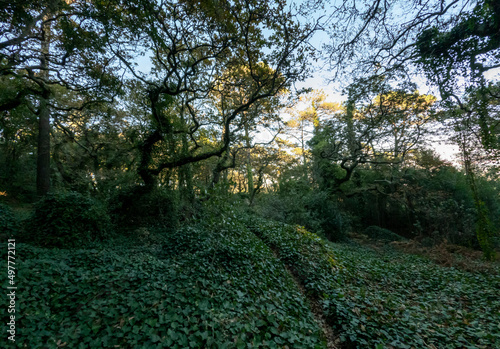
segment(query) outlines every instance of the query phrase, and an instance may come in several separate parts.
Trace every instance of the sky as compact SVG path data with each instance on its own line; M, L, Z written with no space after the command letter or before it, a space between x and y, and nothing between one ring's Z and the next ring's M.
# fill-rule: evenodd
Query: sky
M331 81L331 73L329 72L325 63L320 60L317 62L311 62L314 71L311 77L304 81L298 82L294 85L296 89L310 88L323 90L326 95L326 102L340 102L345 101L346 97L341 94L341 85ZM451 144L445 140L434 140L432 146L443 159L459 164L455 156L458 152L458 147ZM318 31L310 38L310 44L319 51L324 44L328 44L330 40L328 33L325 31ZM149 72L151 65L148 57L139 57L137 62L142 72ZM417 80L418 90L422 93L432 93L432 90L428 87L423 79ZM500 81L500 69L490 71L486 75L487 79ZM306 20L313 20L321 15L328 15L327 10L322 12L318 11ZM267 137L265 132L257 136L257 141L261 141ZM298 109L302 108L299 104ZM302 1L298 1L300 4Z
M314 71L311 77L302 82L298 82L295 86L299 89L304 88L311 88L323 90L327 97L326 102L344 102L347 98L341 91L341 85L331 81L331 76L326 64L320 62L314 64ZM435 139L430 140L430 145L440 156L444 160L451 162L456 165L460 166L459 156L460 157L458 146L445 139ZM330 39L327 32L323 31L317 31L310 40L312 46L319 50L326 44L330 43ZM433 94L438 96L438 92L436 88L428 85L424 78L420 77L414 81L417 85L419 92L425 94ZM485 78L489 81L496 82L500 81L500 67L489 71L484 74Z

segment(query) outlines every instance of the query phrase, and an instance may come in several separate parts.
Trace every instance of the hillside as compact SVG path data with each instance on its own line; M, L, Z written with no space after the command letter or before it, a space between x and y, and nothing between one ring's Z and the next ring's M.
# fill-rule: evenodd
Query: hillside
M354 244L331 244L300 227L250 217L209 224L197 223L169 233L144 229L137 230L135 237L121 237L94 247L71 250L42 248L24 244L16 244L17 264L17 328L15 348L86 348L90 347L123 348L345 348L353 347L382 348L492 348L500 346L499 310L500 267L492 274L468 272L439 266L424 258L401 253L391 249L377 251ZM5 312L1 321L8 322Z

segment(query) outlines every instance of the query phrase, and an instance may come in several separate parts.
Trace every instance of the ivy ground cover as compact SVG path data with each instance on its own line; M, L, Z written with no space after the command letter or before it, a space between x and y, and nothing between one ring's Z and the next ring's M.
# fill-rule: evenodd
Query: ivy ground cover
M293 273L309 298L320 304L328 323L342 339L344 347L377 348L500 348L500 269L495 273L468 272L439 266L424 258L386 249L375 250L355 244L332 244L299 227L252 218L243 223L237 220L215 226L195 225L182 228L174 232L156 234L155 239L115 241L88 248L70 250L37 248L26 244L17 244L17 286L16 348L91 348L95 347L146 348L326 348L326 343L305 298L285 267ZM3 311L1 321L7 322L8 313ZM0 339L3 348L6 336Z
M202 226L191 226L163 236L159 242L139 244L135 242L107 244L93 249L66 250L37 248L26 244L17 244L17 280L16 347L23 348L213 348L324 348L325 343L304 298L283 265L263 242L241 225L232 224L229 231L224 228L212 229ZM2 312L2 322L7 323L7 312ZM0 347L12 347L11 343L5 343ZM0 342L8 341L4 334Z
M254 232L276 251L280 258L294 270L310 295L322 303L325 315L340 337L346 347L378 348L500 348L500 268L496 268L496 273L477 273L439 266L425 258L394 251L390 246L380 251L354 244L335 244L324 241L302 228L263 220L248 223Z

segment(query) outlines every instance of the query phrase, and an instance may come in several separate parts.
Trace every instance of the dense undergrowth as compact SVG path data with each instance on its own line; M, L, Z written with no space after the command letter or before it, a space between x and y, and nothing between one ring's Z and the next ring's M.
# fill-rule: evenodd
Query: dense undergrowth
M22 243L16 245L17 289L16 348L78 348L101 347L140 348L325 348L327 344L309 306L311 299L320 304L327 322L335 331L345 347L380 348L500 348L500 275L500 267L495 266L496 273L473 272L439 266L425 258L398 252L388 246L377 251L357 244L333 244L302 228L248 216L243 219L230 214L221 219L206 220L174 230L139 228L133 234L98 243L92 249L49 249ZM302 293L285 266L292 272L307 294ZM8 314L4 312L0 321L6 323Z
M125 239L104 244L94 249L46 249L23 244L17 244L17 325L16 346L27 348L54 348L58 347L79 348L115 347L126 348L239 348L252 347L281 348L285 346L297 348L324 348L321 331L316 324L304 298L283 266L262 241L240 224L229 223L214 230L201 225L185 227L168 234L156 234L152 231L146 242ZM7 323L7 313L3 313L1 322Z
M267 221L253 221L252 230L274 249L284 261L292 267L311 296L321 301L326 316L339 334L341 339L347 347L387 348L500 348L500 298L498 294L500 287L500 274L473 273L439 266L427 259L394 251L390 248L377 252L359 245L327 243L301 228Z
M398 348L500 348L500 284L499 267L496 274L482 273L473 273L453 268L439 266L427 259L418 256L400 253L389 249L378 251L359 246L332 244L336 256L344 266L337 279L340 291L337 297L326 298L324 303L330 315L338 319L342 333L358 343L369 346L378 343Z

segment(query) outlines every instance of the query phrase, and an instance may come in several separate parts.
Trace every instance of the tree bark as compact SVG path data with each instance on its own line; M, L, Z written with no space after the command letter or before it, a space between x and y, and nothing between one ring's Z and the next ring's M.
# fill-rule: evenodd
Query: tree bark
M251 146L249 134L249 129L247 121L244 126L247 151L246 167L248 186L248 191L249 197L253 196L254 187L253 178L253 173L251 161Z
M49 192L51 187L50 182L50 115L48 101L50 97L50 92L44 84L41 95L38 113L38 137L37 160L37 195L40 197L44 196ZM42 36L40 60L41 71L40 76L41 79L47 81L49 77L47 56L49 52L49 41L50 25L47 21L43 21L41 28Z
M194 202L195 197L194 193L193 182L193 178L192 164L190 163L179 168L179 186L181 189L181 195L190 202ZM188 144L187 133L182 133L182 151L184 156L188 156L189 149L188 148ZM185 126L185 120L183 115L181 115L181 120Z
M141 159L138 170L138 173L144 182L147 189L151 189L155 188L157 177L150 172L152 172L149 167L152 160L152 154L155 144L161 140L162 138L161 134L159 130L155 130L148 134L143 142L140 146L141 155Z

